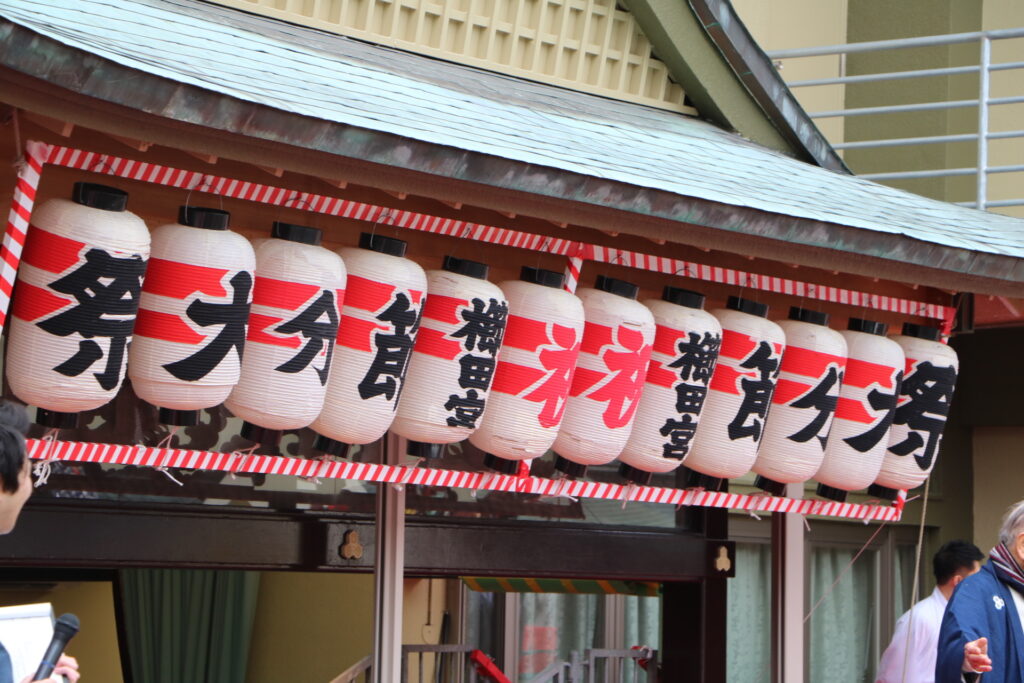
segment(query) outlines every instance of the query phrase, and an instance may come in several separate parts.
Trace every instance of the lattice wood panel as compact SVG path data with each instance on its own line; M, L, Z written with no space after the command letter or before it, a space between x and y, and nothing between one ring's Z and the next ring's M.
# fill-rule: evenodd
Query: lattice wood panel
M214 0L223 5L414 52L555 85L663 108L696 113L684 104L684 91L671 80L667 67L653 56L651 45L630 13L618 8L613 0L360 0Z

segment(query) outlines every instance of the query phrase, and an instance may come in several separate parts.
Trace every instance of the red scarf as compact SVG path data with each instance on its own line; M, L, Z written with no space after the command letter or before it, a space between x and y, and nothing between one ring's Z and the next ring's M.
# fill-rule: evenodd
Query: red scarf
M1004 544L1000 543L990 552L990 561L994 566L996 574L1000 580L1020 593L1024 596L1024 572L1014 556Z

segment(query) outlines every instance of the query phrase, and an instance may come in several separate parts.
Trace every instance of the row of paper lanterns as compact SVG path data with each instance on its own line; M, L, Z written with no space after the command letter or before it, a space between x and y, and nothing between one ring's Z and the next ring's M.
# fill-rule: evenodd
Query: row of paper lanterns
M281 431L309 426L318 433L316 448L335 455L378 440L389 429L409 440L411 454L436 457L445 445L467 439L486 454L485 465L507 474L553 448L556 468L570 477L618 459L622 476L641 484L684 463L691 472L689 484L717 491L724 480L756 472L758 487L780 495L787 484L817 479L820 494L837 500L864 487L885 498L921 484L933 468L956 377L957 358L935 329L906 324L901 335L886 337L884 324L854 318L845 332L830 330L824 313L796 307L780 324L767 320L767 305L732 296L724 309L705 313L701 294L667 286L660 301L638 302L635 284L602 276L575 295L562 290L562 274L524 267L521 280L492 284L482 263L446 256L442 269L427 272L405 257L405 241L363 233L359 247L331 251L320 246L319 229L275 222L271 238L251 243L229 229L229 213L214 209L182 206L177 222L149 232L143 221L127 210L127 194L113 187L77 182L72 200L52 199L37 209L19 271L7 351L7 376L14 394L38 408L37 421L57 428L73 424L74 415L112 401L127 371L136 395L159 408L162 423L192 425L199 410L223 404L244 421L242 435L256 443L276 443Z

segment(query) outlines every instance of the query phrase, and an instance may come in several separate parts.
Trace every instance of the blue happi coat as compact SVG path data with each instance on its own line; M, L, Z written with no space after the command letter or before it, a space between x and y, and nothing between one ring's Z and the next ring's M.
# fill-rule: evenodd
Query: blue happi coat
M974 680L973 676L962 678L961 669L964 657L964 645L981 637L988 638L988 655L992 661L993 670L982 675L982 683L1024 683L1024 632L1010 589L998 578L990 561L977 573L966 578L956 589L947 606L940 630L935 679L935 683L957 683Z

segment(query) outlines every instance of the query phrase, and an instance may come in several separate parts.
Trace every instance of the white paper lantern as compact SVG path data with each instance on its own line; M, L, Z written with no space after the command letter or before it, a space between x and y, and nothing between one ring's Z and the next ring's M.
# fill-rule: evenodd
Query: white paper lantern
M907 358L897 407L894 414L888 447L877 480L869 489L869 494L894 501L899 491L912 489L922 484L931 472L938 456L942 436L953 395L958 371L958 357L953 349L940 342L941 332L936 328L905 323L901 335L893 335L892 340L899 344Z
M164 424L187 425L196 423L199 410L216 406L224 401L238 381L251 301L255 258L252 247L244 237L228 230L230 216L226 211L184 205L179 212L179 223L162 226L153 232L152 255L144 284L134 340L130 348L128 374L136 394L144 400L160 408L159 418Z
M620 476L640 485L649 485L653 473L664 473L676 469L688 453L699 422L709 383L717 360L722 338L722 328L717 319L703 310L704 296L698 293L672 287L665 287L662 299L645 301L656 322L656 334L642 395L630 436L620 456Z
M780 373L766 420L761 445L753 470L758 475L754 485L774 495L784 495L786 485L810 480L821 466L829 433L833 420L847 358L847 345L841 334L828 328L828 314L799 307L791 307L788 320L778 323L785 333L786 345L782 358Z
M416 338L427 285L426 276L418 264L405 258L406 241L363 233L358 247L339 250L348 270L347 294L342 311L333 367L323 409L311 427L318 433L314 448L341 457L346 455L350 445L372 444L383 436L393 421Z
M764 431L766 417L780 369L781 356L785 347L785 334L778 325L766 319L768 305L737 297L729 297L726 309L714 310L713 314L722 325L723 337L717 365L710 384L702 416L691 451L683 463L690 471L688 485L714 491L720 490L724 479L737 477L748 473L755 462Z
M404 388L392 426L395 433L409 440L408 454L431 458L440 456L443 445L464 440L477 428L484 413L508 314L508 304L501 289L486 280L488 265L449 256L444 259L443 270L427 272L427 300L424 306L421 325L411 357Z
M637 301L638 286L625 281L598 275L595 289L584 288L577 293L583 303L586 319L581 348L562 425L553 447L556 453L555 467L569 477L584 477L588 466L609 463L621 453L628 439L643 390L643 385L655 335L655 320L649 309Z
M12 391L20 400L38 407L37 422L52 427L74 427L77 413L98 408L112 400L121 386L150 246L149 232L143 220L126 210L128 195L119 189L88 183L75 183L72 200L51 199L35 210L18 274L7 346L6 374Z
M243 437L260 444L276 446L280 439L281 430L298 429L309 425L321 411L331 369L339 320L339 311L345 296L346 272L341 257L320 246L322 232L315 228L275 221L270 239L262 240L255 252L256 264L252 304L239 381L225 402L226 407L244 422L241 431Z
M849 329L840 333L846 341L848 358L834 418L822 463L814 478L819 482L817 495L845 503L847 492L866 488L874 481L880 469L889 438L889 433L903 372L904 354L899 345L885 337L886 325L874 321L852 318L849 322Z
M561 424L582 339L584 324L583 304L578 298L562 289L563 274L524 266L520 280L503 282L499 286L508 301L509 313L502 348L488 402L488 408L477 430L469 438L470 442L485 453L484 464L500 472L514 475L520 462L544 455L554 442Z

